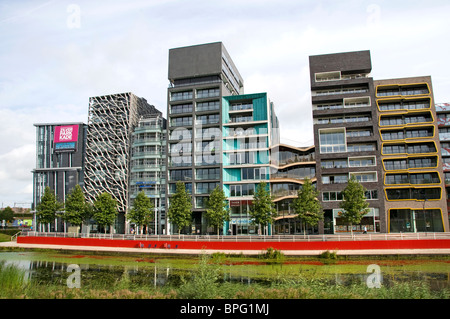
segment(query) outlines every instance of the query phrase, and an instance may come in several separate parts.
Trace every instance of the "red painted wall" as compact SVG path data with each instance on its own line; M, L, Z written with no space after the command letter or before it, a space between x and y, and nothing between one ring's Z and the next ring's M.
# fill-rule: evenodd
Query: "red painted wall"
M166 248L169 244L171 249L200 249L223 250L256 250L260 251L265 250L270 247L280 250L341 250L382 249L432 249L445 248L450 249L450 239L408 240L384 240L362 241L331 241L309 242L280 242L276 241L256 242L238 242L190 241L162 240L158 241L146 240L120 240L108 239L86 238L70 238L48 237L23 237L19 236L16 241L20 243L60 245L97 246L116 247L139 248L141 244L145 248L156 248Z

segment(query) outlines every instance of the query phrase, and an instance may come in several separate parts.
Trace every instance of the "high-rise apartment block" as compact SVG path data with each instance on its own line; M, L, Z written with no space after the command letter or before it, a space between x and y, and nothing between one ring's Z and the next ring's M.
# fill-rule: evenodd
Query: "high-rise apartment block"
M130 188L130 201L132 206L138 193L142 191L151 199L155 209L155 216L150 226L149 232L153 231L157 234L161 234L165 232L165 219L166 165L166 120L159 111L154 113L142 116L132 134L131 164L130 169L131 172L129 190Z
M222 42L207 44L173 49L169 50L169 65L168 74L169 82L167 110L168 124L167 134L168 138L167 147L167 177L168 193L166 208L170 203L170 196L174 193L176 181L183 181L193 197L193 213L192 232L202 234L206 232L207 223L204 216L205 208L205 199L216 186L222 186L222 136L223 124L222 97L243 93L243 80Z
M133 131L143 116L161 113L153 106L148 104L146 100L131 93L122 93L95 97L91 97L89 101L89 109L84 178L84 188L88 202L93 202L99 193L108 192L118 203L118 216L115 226L116 232L124 233L126 222L125 215L130 207L130 192L129 187L132 138Z
M230 222L225 224L224 233L243 234L255 233L257 227L251 223L249 211L253 201L253 196L259 183L264 181L270 191L270 173L271 155L270 150L273 145L279 144L279 135L278 120L276 116L273 103L268 98L266 93L239 95L223 97L222 102L222 123L223 127L222 134L223 139L221 156L223 164L222 178L224 194L228 199L231 216Z
M366 198L370 204L368 214L364 216L361 225L353 225L355 231L361 231L361 227L366 226L369 231L378 232L387 230L387 221L384 214L384 200L382 183L383 175L381 167L379 132L377 126L378 121L373 80L370 76L371 68L370 51L368 51L310 56L310 67L312 104L314 127L314 136L316 148L317 187L320 191L325 217L333 221L333 227L328 229L328 232L340 233L350 231L348 223L340 217L341 210L339 205L342 200L342 190L353 175L367 189Z
M438 125L434 103L431 78L427 76L421 77L379 80L375 81L377 106L381 144L382 165L384 172L383 184L385 188L385 199L386 213L389 223L388 232L438 232L444 230L447 213L447 205L445 187L445 179L442 168Z
M85 139L87 126L83 123L42 123L33 125L36 127L36 166L33 170L33 199L32 210L36 209L36 205L39 203L44 192L45 187L50 187L53 191L58 201L64 202L66 195L71 191L74 186L78 184L82 186L84 178L83 172L85 156ZM63 231L63 223L61 218L57 218L57 222L51 226L55 231Z

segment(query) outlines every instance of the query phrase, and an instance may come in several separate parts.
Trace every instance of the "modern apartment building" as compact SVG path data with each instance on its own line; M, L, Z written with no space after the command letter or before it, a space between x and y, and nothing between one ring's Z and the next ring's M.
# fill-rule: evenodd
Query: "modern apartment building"
M316 185L316 171L315 150L314 146L300 148L284 144L277 144L270 147L271 157L270 191L275 203L275 207L277 211L273 229L275 234L302 234L305 230L309 234L318 233L319 228L306 225L297 216L293 208L293 200L298 197L298 192L304 182L305 178L309 178L314 185ZM330 225L331 221L326 218L325 223L326 227Z
M442 160L439 137L439 131L430 76L408 78L379 80L375 81L377 109L379 116L379 127L382 144L382 166L384 171L383 182L385 187L386 209L389 232L441 232L448 228L448 219L446 194L445 189L445 178L441 164Z
M448 213L450 209L450 200L449 196L450 192L450 103L436 103L435 107L437 115L437 121L439 133L439 137L441 148L442 164L446 188L447 208ZM449 215L449 224L450 222L450 213Z
M279 133L278 120L276 116L273 103L269 100L266 93L258 93L256 94L239 95L223 97L222 102L222 156L223 167L222 174L223 188L229 204L231 219L224 227L224 233L243 234L253 234L257 231L256 226L251 224L251 220L249 216L249 211L257 185L261 182L266 182L269 190L270 186L271 155L270 150L272 145L279 144Z
M131 170L130 185L130 204L133 205L135 198L139 192L143 191L153 202L155 209L155 217L150 227L149 233L157 234L161 234L165 233L165 203L166 181L166 119L162 117L162 113L156 113L143 116L139 121L132 134L131 163L130 172Z
M122 93L89 98L89 108L84 177L84 189L87 200L93 203L98 194L105 192L109 193L118 203L119 214L114 227L115 233L124 233L126 224L125 216L130 207L130 192L129 188L131 175L130 166L131 159L132 133L142 117L161 113L153 106L148 104L146 100L131 93Z
M77 123L47 123L33 124L36 128L36 166L33 170L33 197L32 210L35 210L37 205L40 201L46 186L53 190L58 201L64 202L66 196L76 184L83 186L83 173L87 124L75 122ZM63 223L59 217L57 223L50 226L56 231L63 231Z
M197 234L203 234L207 232L207 223L204 216L205 208L205 199L216 186L222 186L222 116L222 97L243 94L243 80L222 42L213 43L179 48L169 49L169 58L168 77L170 84L168 91L167 116L168 120L167 137L167 202L166 207L170 206L170 195L174 193L176 182L180 181L184 182L187 190L192 194L193 202L193 220L191 232Z
M342 200L342 191L350 178L354 176L367 189L366 197L370 205L368 214L363 217L360 225L353 225L353 231L361 231L365 225L369 232L387 232L387 220L385 214L383 190L383 174L381 164L380 140L378 128L378 121L373 80L370 74L372 68L369 50L354 52L309 56L312 104L316 165L317 187L320 193L325 219L333 223L321 230L326 233L341 233L350 232L349 225L340 216L341 210L339 205Z

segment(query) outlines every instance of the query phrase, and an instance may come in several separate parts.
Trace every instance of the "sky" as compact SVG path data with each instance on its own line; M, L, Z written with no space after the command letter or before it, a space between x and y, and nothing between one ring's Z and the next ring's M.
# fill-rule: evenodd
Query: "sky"
M448 62L450 54L450 4L448 0L411 1L343 0L221 0L94 0L88 1L66 0L0 0L0 201L2 206L30 207L32 200L32 171L35 167L36 131L33 123L72 122L87 122L89 97L115 93L130 92L146 99L166 115L168 79L168 50L172 48L222 41L244 80L244 93L257 93L266 92L273 103L281 125L281 142L297 146L313 146L313 136L309 68L309 55L365 50L370 50L372 62L372 78L379 79L431 75L436 102L450 102L450 71Z

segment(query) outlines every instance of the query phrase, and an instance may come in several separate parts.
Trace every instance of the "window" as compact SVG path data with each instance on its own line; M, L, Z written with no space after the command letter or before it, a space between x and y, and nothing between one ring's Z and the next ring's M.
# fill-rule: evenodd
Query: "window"
M342 201L343 199L342 193L338 191L332 191L330 192L323 192L322 195L322 200L325 201Z
M253 109L253 105L252 102L248 102L250 103L235 103L231 104L230 109L230 111L236 111L247 110L251 110Z
M216 97L220 95L220 89L218 88L212 88L210 89L201 89L197 90L197 98L203 98Z
M170 140L190 140L192 135L192 130L190 129L182 128L178 128L170 132Z
M189 156L170 156L169 159L169 166L172 167L182 167L191 166L192 164L192 158L189 154Z
M377 180L377 174L376 172L372 172L356 173L352 172L351 171L350 176L354 176L358 182L376 182Z
M171 95L171 101L175 101L182 100L192 99L193 95L193 92L191 91L185 91L181 92L172 92Z
M192 180L192 170L190 169L178 169L176 170L171 170L170 173L170 180L173 181L185 181Z
M255 185L253 184L242 184L240 185L230 185L230 195L231 197L248 196L253 196L255 191Z
M367 190L365 193L365 198L368 200L374 200L378 199L378 191L376 190Z
M215 179L219 179L220 177L220 169L218 168L207 168L205 169L196 169L196 179L200 180Z
M199 182L201 183L196 183L196 194L210 194L216 187L220 185L218 182Z
M347 163L347 159L337 159L333 160L322 160L321 163L322 168L345 168L348 166Z
M171 118L171 126L191 126L192 124L192 116L187 116L189 117L181 117Z
M207 205L209 197L205 196L201 197L196 197L196 208L207 208Z
M197 103L197 107L196 110L200 112L200 111L204 111L219 110L220 106L220 105L219 101L210 101L206 102L203 102Z
M349 167L362 167L375 166L376 164L376 158L374 157L361 157L355 158L349 158Z
M434 187L432 188L390 188L386 189L386 193L387 199L391 201L396 200L406 200L410 199L415 200L422 200L426 199L428 200L441 199L441 188Z
M320 153L329 153L346 152L346 146L345 129L343 128L339 130L319 130Z
M176 184L174 183L170 183L169 186L169 194L175 194L176 192ZM186 191L192 194L192 183L184 183Z
M370 144L349 144L347 148L347 151L350 152L362 152L375 151L376 149L376 144L374 143Z
M171 114L189 113L193 112L192 111L192 103L188 104L172 105L171 108Z
M380 101L379 103L379 107L380 111L402 110L408 110L425 109L430 108L430 100L431 99L428 98L424 99L419 99L411 101L411 100L386 101Z
M256 164L256 152L237 152L235 153L228 153L227 155L229 163L229 165L233 165L252 164Z
M363 129L361 130L348 130L346 133L348 138L349 137L367 137L372 135L372 131L369 129Z
M188 142L189 143L180 142L178 143L176 143L170 144L169 152L172 154L177 154L181 156L188 154L192 152L192 143Z
M267 168L263 167L259 167L261 168L242 168L242 180L264 180L269 178L267 171Z
M323 175L322 178L322 183L325 184L334 184L347 183L348 181L348 175L346 174L344 175Z
M196 118L196 124L215 124L219 123L219 114L210 114L208 115L198 115Z

